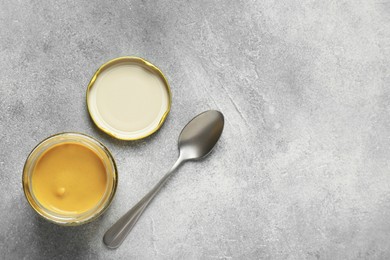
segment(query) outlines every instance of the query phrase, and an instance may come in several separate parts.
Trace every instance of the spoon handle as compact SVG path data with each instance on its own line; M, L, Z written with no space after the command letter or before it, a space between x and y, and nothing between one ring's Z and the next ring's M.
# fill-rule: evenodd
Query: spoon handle
M166 173L162 179L155 185L153 189L146 194L139 202L124 215L109 229L108 229L103 238L103 241L106 246L110 248L115 248L119 247L124 240L135 225L141 215L152 200L161 189L175 170L181 165L183 161L181 157L179 158L168 173Z

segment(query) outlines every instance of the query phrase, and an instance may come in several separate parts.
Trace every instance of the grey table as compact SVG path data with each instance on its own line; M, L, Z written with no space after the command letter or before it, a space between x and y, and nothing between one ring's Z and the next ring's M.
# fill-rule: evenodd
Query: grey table
M385 259L390 257L390 28L390 4L388 0L306 1L163 1L1 1L0 20L0 258L13 259ZM24 160L35 145L49 135L65 131L76 131L88 134L102 141L113 152L119 168L119 185L116 197L108 211L95 222L79 227L60 227L41 220L29 206L22 192L21 177ZM112 139L95 128L87 113L85 99L86 86L98 66L112 58L125 55L142 56L159 66L168 78L173 94L172 110L162 129L150 138L134 142L125 142ZM190 163L181 168L146 211L122 247L116 250L107 250L101 241L105 230L144 195L172 165L177 156L176 140L183 126L195 115L207 109L218 109L226 115L225 131L213 154L201 163Z

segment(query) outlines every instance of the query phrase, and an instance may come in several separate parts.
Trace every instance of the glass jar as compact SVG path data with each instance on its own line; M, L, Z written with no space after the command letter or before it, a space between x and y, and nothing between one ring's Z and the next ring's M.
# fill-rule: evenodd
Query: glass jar
M116 192L118 178L116 164L111 154L105 146L93 138L83 134L77 133L61 133L48 137L36 146L29 155L24 165L23 176L22 180L24 193L31 207L42 217L50 221L60 225L71 225L69 226L80 225L92 221L102 214L109 206ZM85 212L72 214L61 214L44 207L39 201L34 194L32 183L32 176L35 167L41 155L54 146L65 143L74 143L91 149L101 160L105 168L107 182L104 194L98 203L92 208Z

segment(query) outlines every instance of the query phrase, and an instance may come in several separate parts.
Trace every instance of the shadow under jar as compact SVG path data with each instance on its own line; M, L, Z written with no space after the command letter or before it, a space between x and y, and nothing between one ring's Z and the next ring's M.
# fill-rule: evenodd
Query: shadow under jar
M92 221L102 214L109 206L115 194L117 185L117 169L112 155L104 145L92 138L86 135L78 133L62 133L52 136L44 140L35 147L28 157L25 163L23 173L23 189L26 197L30 205L39 215L48 220L60 225L80 225Z

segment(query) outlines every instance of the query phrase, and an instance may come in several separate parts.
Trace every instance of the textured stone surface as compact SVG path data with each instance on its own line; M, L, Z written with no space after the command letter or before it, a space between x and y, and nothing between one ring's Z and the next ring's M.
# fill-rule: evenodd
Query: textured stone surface
M110 1L1 1L0 14L0 246L1 258L13 259L312 259L390 259L390 47L390 4L388 0L304 1L202 1ZM117 195L109 210L98 221L79 227L59 227L38 218L24 198L21 183L22 168L27 155L38 142L50 135L64 131L78 131L94 136L108 146L117 160L120 177ZM125 55L135 55L144 57L159 66L170 82L173 95L172 111L162 129L152 137L136 142L117 141L98 131L88 117L85 101L86 86L97 67L109 59ZM183 126L195 115L207 109L220 109L226 116L225 131L215 151L205 161L185 164L146 211L122 247L116 250L107 250L101 241L105 230L144 195L173 164L177 156L176 140Z

